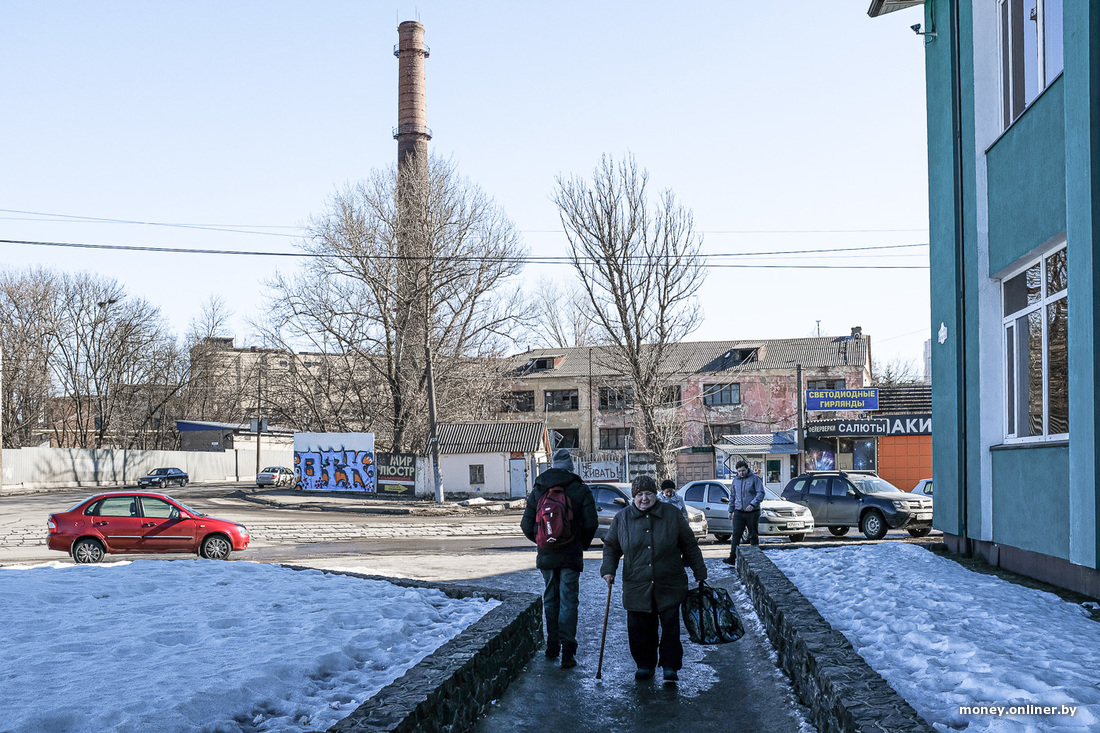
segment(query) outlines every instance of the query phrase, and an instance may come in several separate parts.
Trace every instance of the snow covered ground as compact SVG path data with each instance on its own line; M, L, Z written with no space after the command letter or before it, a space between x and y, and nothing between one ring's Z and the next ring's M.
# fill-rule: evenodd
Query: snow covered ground
M938 731L966 730L970 733L1100 729L1100 624L1090 619L1087 610L1053 595L972 571L914 545L887 543L836 548L772 551L767 554L834 628L843 633L866 661Z
M0 675L0 731L70 731L282 731L326 729L499 603L479 599L453 600L439 591L399 587L390 583L254 563L178 560L121 562L93 566L52 563L29 568L0 568L0 617L4 626Z

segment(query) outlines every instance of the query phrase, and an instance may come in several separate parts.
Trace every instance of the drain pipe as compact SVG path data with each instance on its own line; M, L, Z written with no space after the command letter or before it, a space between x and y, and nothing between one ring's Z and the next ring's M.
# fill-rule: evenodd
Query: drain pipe
M959 514L962 533L963 554L967 557L972 557L974 548L968 532L967 421L967 390L966 293L967 289L964 228L965 224L964 210L963 167L961 64L960 21L960 0L949 0L951 12L951 44L950 48L952 128L955 266L958 285L956 303L957 318L955 339L958 346L956 392L958 449L957 454L957 466L961 467L959 486Z

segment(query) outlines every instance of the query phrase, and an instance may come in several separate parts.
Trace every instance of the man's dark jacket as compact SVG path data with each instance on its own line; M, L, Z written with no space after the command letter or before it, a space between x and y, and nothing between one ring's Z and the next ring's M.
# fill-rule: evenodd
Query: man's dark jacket
M538 548L536 567L540 569L570 568L579 571L583 571L583 551L589 548L598 527L598 517L592 493L576 474L561 469L551 468L536 478L532 492L528 497L520 528L531 542L536 541L536 513L538 502L548 489L557 486L562 486L570 500L573 513L573 540L561 548Z

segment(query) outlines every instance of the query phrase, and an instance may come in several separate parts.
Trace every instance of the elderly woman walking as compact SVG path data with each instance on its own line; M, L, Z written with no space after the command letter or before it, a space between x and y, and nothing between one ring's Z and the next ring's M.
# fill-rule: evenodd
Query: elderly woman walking
M662 667L664 680L678 680L677 671L682 667L683 647L680 638L680 605L686 596L689 582L683 566L690 565L696 581L706 580L707 572L699 546L685 518L675 506L657 501L657 484L651 476L639 476L631 483L633 502L614 517L604 540L601 574L609 586L613 584L620 557L623 561L623 604L627 612L628 635L631 654L637 666L634 679L645 680L653 677L657 666Z

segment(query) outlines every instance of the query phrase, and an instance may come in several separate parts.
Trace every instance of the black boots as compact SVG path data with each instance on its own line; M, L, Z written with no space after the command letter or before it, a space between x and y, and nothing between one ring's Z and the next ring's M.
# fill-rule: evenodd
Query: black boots
M723 558L722 562L726 564L731 566L736 564L736 554L732 554L726 558Z
M559 655L561 648L560 642L554 641L548 641L546 646L545 655L548 659L556 659Z
M567 642L562 645L561 654L562 652L561 668L566 669L574 667L577 665L576 656L577 644Z

